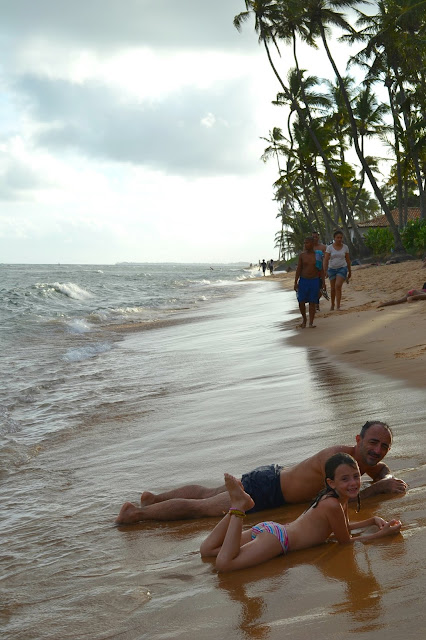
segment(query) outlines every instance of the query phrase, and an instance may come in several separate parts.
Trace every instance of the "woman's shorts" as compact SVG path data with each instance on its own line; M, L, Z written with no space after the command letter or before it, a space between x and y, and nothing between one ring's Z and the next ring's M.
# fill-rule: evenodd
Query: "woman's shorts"
M348 267L341 267L337 269L329 268L327 273L330 281L336 279L336 276L339 276L346 280L348 272Z

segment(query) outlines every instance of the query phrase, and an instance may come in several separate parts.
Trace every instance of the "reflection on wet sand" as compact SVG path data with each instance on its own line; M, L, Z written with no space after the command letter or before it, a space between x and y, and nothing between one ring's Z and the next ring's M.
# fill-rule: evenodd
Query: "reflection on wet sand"
M255 639L268 637L273 627L297 624L297 616L291 616L288 604L291 597L291 577L285 575L295 570L302 570L307 561L312 560L311 581L318 582L317 588L324 592L328 585L333 585L331 591L335 591L337 582L338 599L323 614L339 615L348 614L352 620L352 625L359 631L381 628L383 622L381 605L382 587L374 575L368 555L368 550L360 550L351 545L343 547L331 543L310 551L297 553L277 563L272 562L266 567L258 567L239 574L218 574L218 586L227 592L230 599L240 605L238 624L245 637ZM280 609L276 612L269 594L275 592L279 595L285 591L280 600ZM283 588L284 580L289 583L290 588ZM303 618L310 605L306 602ZM322 575L319 576L315 569L319 569ZM347 597L341 595L343 588ZM365 566L360 568L360 559ZM312 602L312 610L317 609ZM316 610L315 615L321 617Z

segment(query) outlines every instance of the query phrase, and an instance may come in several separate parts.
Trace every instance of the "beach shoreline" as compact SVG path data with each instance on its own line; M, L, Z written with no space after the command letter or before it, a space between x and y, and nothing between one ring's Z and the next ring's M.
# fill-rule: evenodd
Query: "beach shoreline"
M378 309L378 304L386 300L400 298L413 288L420 289L426 280L426 272L420 259L396 264L353 267L350 284L344 284L341 310L330 311L330 303L322 299L315 319L316 329L299 329L300 319L297 303L295 299L295 317L283 323L283 329L299 330L288 338L289 343L296 346L314 347L324 350L332 357L345 364L404 381L411 386L423 388L426 363L426 305L423 300ZM278 282L285 290L292 291L294 286L294 272L286 273L277 273L270 279Z

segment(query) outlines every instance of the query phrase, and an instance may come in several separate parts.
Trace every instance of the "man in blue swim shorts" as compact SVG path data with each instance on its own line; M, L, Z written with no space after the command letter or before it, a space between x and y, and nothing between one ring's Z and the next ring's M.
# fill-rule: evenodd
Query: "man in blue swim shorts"
M241 482L246 492L250 494L255 503L254 511L276 508L286 504L309 503L324 486L325 476L325 461L337 452L348 453L357 461L361 474L366 473L374 482L359 493L362 498L388 493L405 494L408 485L402 480L392 476L388 467L382 460L389 451L392 443L392 433L390 427L384 422L373 420L365 423L356 437L356 445L336 445L322 450L307 459L287 467L274 464L259 467L241 477ZM139 505L128 502L124 503L116 520L116 524L129 524L148 520L167 521L194 518L223 516L231 507L229 494L225 485L214 488L194 484L183 486L179 486L159 494L143 491Z
M302 318L301 328L305 328L307 324L306 307L307 302L309 305L309 328L315 328L314 321L316 309L319 301L320 290L322 283L325 289L325 280L323 266L317 260L314 248L314 238L310 236L305 238L304 243L305 250L299 255L298 265L296 270L294 288L297 293L298 302Z

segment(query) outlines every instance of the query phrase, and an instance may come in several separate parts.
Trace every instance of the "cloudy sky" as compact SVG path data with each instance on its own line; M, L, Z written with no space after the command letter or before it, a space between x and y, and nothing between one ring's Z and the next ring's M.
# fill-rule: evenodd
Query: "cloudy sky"
M53 0L0 0L0 263L110 263L125 261L231 262L275 258L274 235L279 228L277 204L272 200L276 169L272 162L265 165L260 159L270 128L283 125L283 112L270 104L279 89L250 22L240 34L232 25L233 17L245 9L243 0L78 0L71 2ZM310 72L322 75L327 64L320 54L310 52ZM288 66L284 55L281 68L284 74Z

